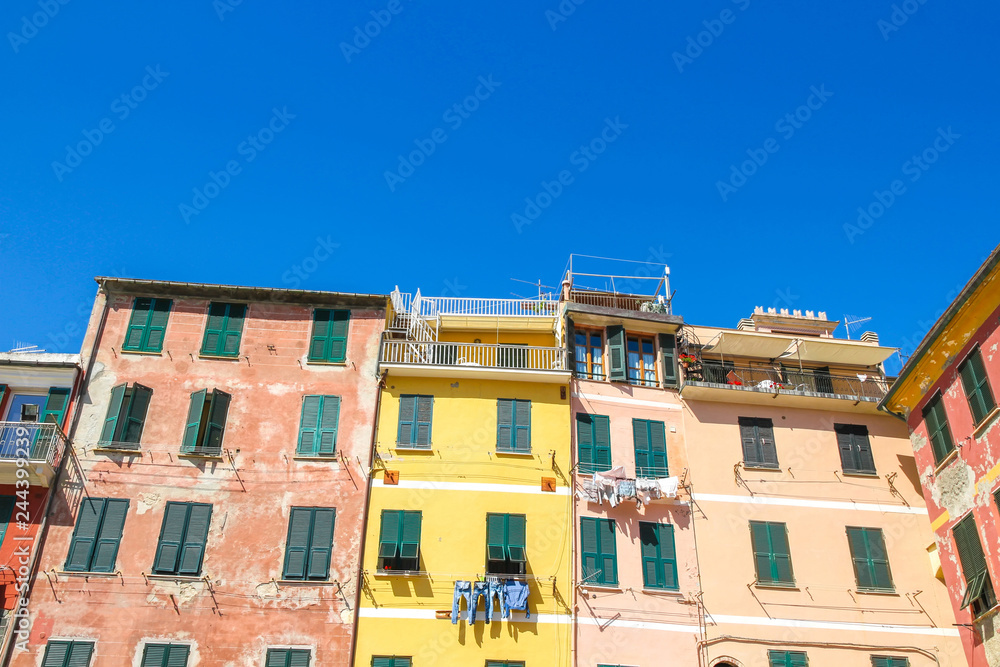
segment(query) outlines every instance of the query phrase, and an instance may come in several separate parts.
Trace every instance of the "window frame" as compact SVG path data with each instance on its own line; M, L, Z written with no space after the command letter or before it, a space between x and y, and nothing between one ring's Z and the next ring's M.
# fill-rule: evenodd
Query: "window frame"
M956 449L943 399L943 392L939 390L925 405L922 411L922 415L929 442L930 441L935 464L939 465Z
M957 371L959 376L974 425L977 429L987 421L996 409L997 405L983 357L980 345L976 344L957 367ZM982 414L977 418L974 402L976 398L981 404ZM976 377L978 370L982 370L982 378ZM978 384L971 390L969 385L974 382ZM971 373L966 373L967 367Z
M669 460L668 455L665 422L660 420L632 418L633 446L636 476L638 478L663 478L669 476ZM663 461L663 467L656 465L656 457L661 454L656 448L653 441L654 433L659 434L662 429ZM645 451L640 451L638 439L640 424L644 424L646 446ZM640 466L640 454L645 454L648 465Z
M130 505L130 500L121 498L83 498L79 507L71 539L63 569L67 572L83 572L112 573L116 571L117 558ZM86 505L92 507L100 501L100 510L97 516L92 537L81 533L81 527ZM105 524L108 519L108 510L112 503L122 508L121 525L116 527L115 523L110 523L110 530L117 534L113 536L104 534ZM96 567L102 543L112 549L108 567ZM77 548L87 548L85 567L76 565L70 562Z
M871 655L870 658L872 667L909 667L910 663L907 657L878 655Z
M673 523L639 521L639 527L640 551L643 569L643 582L644 588L659 590L680 591L680 586L677 562L676 535ZM651 529L656 538L655 554L647 555L646 550L646 544L643 540L643 530ZM651 562L656 569L657 580L663 575L663 585L656 581L651 583L648 578L648 566ZM664 535L665 531L669 535L671 558L663 555ZM673 586L669 585L669 578L664 568L669 567L672 572Z
M755 585L770 587L792 588L796 587L794 571L791 556L790 542L786 522L749 520L749 525L751 536L751 550L754 556L755 576ZM781 553L775 550L774 532L780 526L786 548L786 553ZM754 525L760 525L766 527L767 539L767 545L758 544L754 530ZM788 579L780 579L778 560L781 556L787 558ZM760 559L764 555L768 560L769 570L771 575L769 579L762 579L760 568ZM760 551L757 546L765 546L767 551Z
M165 506L163 518L155 552L153 565L151 569L154 574L161 575L201 577L204 566L204 561L207 550L207 540L210 529L214 505L210 503L202 503L175 501L168 501ZM183 526L178 539L164 542L164 536L171 506L186 506L185 515ZM208 507L208 513L205 523L204 535L196 541L190 539L191 521L192 510L197 507ZM177 551L174 568L168 571L157 568L157 563L160 559L162 549L175 541L177 545ZM200 544L200 553L196 570L188 572L182 571L185 552L190 546Z
M336 508L331 507L299 506L289 507L288 526L286 533L285 552L282 567L282 580L300 582L329 581L333 562L333 546L335 542L336 521L337 515ZM325 546L325 540L317 545L315 530L317 519L320 512L329 512L333 514L330 527L330 544ZM293 544L293 531L296 512L303 513L308 513L308 531L305 545ZM290 574L289 569L292 554L303 549L302 576ZM312 575L313 559L320 555L325 555L326 561L325 572L321 575Z
M399 510L383 509L380 516L379 533L379 542L376 569L379 574L388 574L414 572L420 572L420 545L422 530L422 510ZM416 517L416 541L406 538L406 519ZM386 515L396 516L395 538L390 541L385 539L387 532L392 532L392 526L386 524ZM416 550L414 556L403 556L404 545L416 545ZM391 560L402 567L385 568L386 560ZM412 561L415 567L411 568L403 567L401 561ZM391 556L385 554L384 548L391 545L393 549Z
M313 313L312 324L307 351L307 362L312 363L343 364L346 362L351 320L351 309L314 308ZM325 313L328 319L326 320L327 330L326 334L317 334L320 313ZM337 322L343 322L343 335L336 335ZM335 354L335 346L339 341L342 345L342 354ZM322 354L314 354L316 344L322 344L323 348Z
M396 441L397 448L416 449L433 449L433 420L434 396L425 394L400 394ZM404 420L404 400L412 400L412 420ZM423 407L427 408L430 418L426 421L419 419ZM420 430L426 426L427 438L425 443L420 441ZM408 441L404 442L403 434L405 429L409 430Z
M854 567L858 592L894 593L895 587L883 532L881 528L853 526L847 526L846 530L850 555ZM884 561L885 575L888 579L887 585L883 586L878 585L879 574L877 569L879 561ZM852 531L858 531L857 534L863 543L865 552L861 554L855 553L855 542L852 538ZM873 585L869 586L862 586L861 579L862 560ZM880 560L873 556L873 547L878 548L879 545L873 545L871 536L877 536L883 556Z
M870 434L866 425L860 424L850 424L834 423L834 431L836 436L843 474L856 475L877 476L878 472L874 460L874 452L872 448ZM844 443L841 436L849 437L848 444L853 466L849 467L845 456ZM866 448L871 464L870 469L863 466L867 463L864 458Z
M373 667L412 667L412 657L408 656L381 656L373 655L371 663ZM389 661L376 665L376 660Z
M741 448L744 468L780 470L780 465L777 454L773 422L772 418L750 417L739 416L738 421L738 426L740 430ZM770 439L770 452L774 460L773 464L767 461L767 449L765 431L769 431ZM749 460L747 456L748 450L748 433L752 440L753 452L756 456L756 460ZM743 429L751 429L749 432Z
M606 338L604 328L592 328L584 327L578 328L574 326L574 337L573 343L575 358L575 366L572 370L575 378L599 381L604 381L608 380L607 365L607 356L605 348ZM582 334L586 336L585 342L582 347L576 342L575 337ZM599 364L594 361L594 350L599 350L601 359ZM600 345L594 347L592 337L597 336ZM585 365L585 371L581 372L578 367L581 363ZM601 369L601 373L595 373L594 368L599 365ZM581 349L583 350L583 361L581 361Z
M143 643L143 649L139 667L173 667L173 651L176 649L183 649L184 665L187 666L190 660L191 644L183 643L166 643L158 641ZM163 648L164 652L159 665L147 665L147 658L150 647Z
M531 417L532 403L531 399L497 398L497 441L496 452L502 454L531 454ZM511 419L510 424L505 424L501 418L503 403L510 403ZM519 406L527 404L527 424L521 424L517 418ZM526 432L527 448L521 448L517 447L518 433L522 429ZM510 430L509 444L502 441L502 431L505 427Z
M305 667L312 665L312 648L292 647L288 646L284 647L277 647L270 646L266 647L264 667L272 667L272 654L280 652L284 652L284 658L282 667L298 667L292 664L292 658L298 655L300 656L304 654L306 658Z
M527 553L526 543L527 539L526 526L526 514L512 513L497 513L489 512L486 516L486 573L490 575L505 575L522 576L526 575ZM503 517L503 529L502 542L491 541L491 517ZM521 540L512 539L510 517L520 518L523 526L522 532L523 536ZM491 553L491 549L502 548L503 559L493 557L496 553ZM520 550L521 559L516 557L518 552L514 550Z
M133 297L132 309L121 348L123 352L154 354L162 354L166 331L169 321L169 316L172 310L173 300L169 299L146 297ZM137 306L140 301L149 301L142 323L137 322ZM141 329L139 345L130 345L129 342L133 329ZM161 335L159 345L151 345L149 339L152 332L160 329ZM162 325L158 323L154 324L154 315L159 312L163 312L163 321ZM165 310L158 311L157 306L165 304Z
M612 468L612 456L610 422L610 416L577 411L575 415L577 456L577 472L584 474L607 471ZM590 452L590 461L584 462L584 452L587 448ZM605 455L606 463L602 461L602 455ZM606 434L606 445L602 440Z
M213 301L208 304L205 327L202 344L199 353L200 357L235 359L240 356L242 344L242 336L246 327L246 321L249 315L249 303L219 302ZM220 329L209 329L212 316L212 309L218 306L225 306ZM239 319L239 329L230 329L231 320L237 319L233 314L234 307L244 309ZM236 352L226 353L226 341L228 336L236 336ZM209 338L214 333L220 337L214 349L208 348Z
M337 442L339 431L339 419L342 408L342 397L338 395L323 395L309 394L303 395L299 429L297 437L295 453L297 457L326 458L337 456ZM307 424L307 411L310 399L318 399L319 403L314 424ZM328 408L334 413L332 429L327 421L327 412ZM312 439L311 446L308 450L304 449L304 443L307 435L311 435ZM329 446L325 445L324 437L330 440Z
M617 523L613 518L580 516L580 540L581 574L580 586L613 587L618 587L619 581L617 566ZM585 526L593 526L594 549L587 549L584 543L587 538ZM612 571L609 576L606 565L609 559L612 563ZM610 536L610 545L604 543L601 535ZM593 560L593 570L588 570L588 558ZM600 576L594 577L595 572L600 572ZM601 530L602 525L605 530Z
M644 334L636 332L631 333L626 330L625 335L624 354L625 358L626 378L627 383L633 386L659 387L659 370L657 360L658 352L656 336L652 334ZM634 368L629 364L630 344L634 339L638 345L638 366ZM647 369L645 358L646 354L643 348L643 343L649 343L651 347L649 354L651 358L650 365ZM652 368L653 377L650 381L646 379L645 375ZM632 371L637 371L639 378L631 378Z
M88 652L87 659L84 664L87 666L91 665L94 653L96 649L96 640L61 639L49 638L47 642L41 663L41 667L71 667L70 659L74 657L74 651L77 646L86 647ZM66 645L67 651L60 665L55 665L49 662L51 646L56 644L61 645Z
M768 662L770 667L808 667L808 656L806 652L802 651L792 651L768 650Z

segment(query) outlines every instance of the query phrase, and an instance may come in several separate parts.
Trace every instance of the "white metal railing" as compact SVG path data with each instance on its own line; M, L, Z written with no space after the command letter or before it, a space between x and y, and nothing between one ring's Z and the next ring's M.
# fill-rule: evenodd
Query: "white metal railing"
M418 290L416 297L410 294L394 291L391 296L391 304L395 315L404 317L416 315L425 318L435 318L441 315L497 316L532 316L552 317L558 314L558 300L513 299L457 297L441 297L421 296Z
M55 467L64 448L65 437L58 425L49 423L17 422L0 422L0 461L15 461L22 458L31 461L44 461Z
M384 340L380 349L380 363L388 363L457 366L554 371L567 371L566 351L562 348L495 344L444 342L424 342L393 340Z

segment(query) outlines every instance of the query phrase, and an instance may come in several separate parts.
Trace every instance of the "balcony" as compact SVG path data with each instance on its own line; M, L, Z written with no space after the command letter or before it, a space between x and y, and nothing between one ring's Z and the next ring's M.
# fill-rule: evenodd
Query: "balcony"
M776 369L764 367L735 366L716 362L707 361L691 365L686 371L681 393L687 399L764 404L823 409L859 408L864 411L875 412L879 401L885 396L891 383L890 379L871 373L835 374L809 370ZM735 391L744 392L737 397Z
M515 345L447 342L423 342L403 340L383 340L380 350L379 366L395 375L448 377L453 378L509 379L514 380L565 383L570 378L565 349L557 347L542 347Z
M606 308L642 312L670 314L670 304L662 297L656 297L648 295L640 295L584 290L570 290L570 302Z
M13 484L19 479L25 479L31 484L46 487L50 486L66 446L66 439L59 427L55 424L40 424L28 422L0 422L0 484ZM19 478L17 472L20 468L26 471L27 477Z

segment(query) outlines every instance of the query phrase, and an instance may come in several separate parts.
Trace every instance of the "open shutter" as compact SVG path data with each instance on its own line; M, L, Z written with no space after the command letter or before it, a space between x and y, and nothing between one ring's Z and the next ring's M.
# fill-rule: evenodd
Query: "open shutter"
M599 469L596 466L596 458L594 438L594 417L586 413L577 413L576 417L576 421L578 460L578 471L586 473L590 473Z
M961 366L960 371L964 391L975 423L979 424L994 407L992 393L986 379L985 369L982 360L981 351L977 348L971 352Z
M170 311L172 304L172 300L160 299L155 299L152 304L152 308L149 314L148 323L142 345L143 351L154 352L161 352L165 336L165 330L168 320Z
M379 546L379 558L392 558L396 557L400 539L401 519L402 512L395 510L383 510L381 514L381 524Z
M676 339L675 335L669 334L659 334L658 339L663 367L663 386L669 388L675 388L679 386L679 381L676 358Z
M983 418L991 412L995 406L995 402L985 369L981 350L977 349L970 359L970 365L972 366L976 381L979 400L982 412Z
M573 320L567 316L565 323L565 338L564 343L567 350L567 358L568 368L575 377L577 376L576 359L576 347L575 328Z
M531 412L531 400L517 400L514 402L515 412L515 423L514 446L515 451L520 452L529 452L531 448L530 444Z
M617 584L617 560L616 545L615 522L613 519L600 519L598 522L598 539L600 550L600 566L603 571L603 583L612 585Z
M414 427L416 416L416 404L417 396L411 395L400 395L399 419L397 439L397 444L404 445L409 445L414 444Z
M638 478L649 474L649 468L651 464L650 458L649 447L648 422L645 420L633 419L633 435L635 456L636 474Z
M489 560L506 560L506 526L505 515L501 514L487 514L487 552Z
M116 441L119 432L117 427L125 393L128 385L125 383L112 387L111 398L100 438L100 444L109 444Z
M94 645L90 642L78 642L70 642L69 654L65 663L65 667L89 667Z
M245 304L228 304L228 316L225 323L225 329L221 354L228 356L238 356L240 348L241 339L247 307Z
M612 461L611 456L610 421L608 416L600 415L592 416L594 429L593 433L595 461L595 469L601 471L610 470Z
M401 513L400 554L401 558L407 558L414 559L418 557L421 532L421 527L422 515L420 511L405 511Z
M152 299L148 298L134 298L133 307L129 322L123 347L124 350L135 351L142 351L151 309Z
M346 360L347 341L349 328L350 315L350 311L346 310L337 310L332 312L332 317L330 327L329 348L329 353L328 360L332 362L342 362Z
M774 564L775 581L790 584L794 582L788 540L786 523L768 523L770 536L772 556Z
M149 387L137 383L133 386L127 409L123 412L124 422L119 439L123 443L139 444L151 397L152 391Z
M94 551L104 509L105 499L84 498L80 504L77 519L65 565L65 571L89 571L92 555Z
M644 584L645 586L654 588L663 587L661 572L659 565L658 550L659 537L656 528L656 524L644 522L640 522L640 537Z
M511 451L514 446L513 438L514 424L514 401L511 399L498 399L498 417L497 450Z
M311 456L317 453L317 434L320 412L322 405L322 397L313 395L303 398L297 449L299 455Z
M653 468L653 474L657 477L665 477L669 475L666 447L665 424L659 421L649 421L649 431L650 461Z
M953 530L965 579L968 583L976 575L987 570L986 562L973 514L970 514L956 525Z
M188 415L181 448L181 452L188 453L194 452L198 444L198 439L207 391L204 389L191 394Z
M208 423L206 427L203 447L207 453L212 454L221 453L223 439L231 397L230 395L217 389L212 392L212 396L208 416Z
M212 510L212 505L200 504L191 504L178 573L194 576L200 574L209 530Z
M154 563L153 570L158 573L177 573L183 539L187 521L188 507L187 503L168 502L166 506Z
M115 571L115 564L130 501L126 499L105 499L104 504L103 520L100 525L91 564L90 571L110 573Z
M168 653L165 667L186 667L190 650L188 645L180 644L173 644L168 647Z
M211 303L209 306L208 315L201 353L209 355L220 355L222 352L222 344L224 339L225 329L225 323L227 311L227 305L222 303Z
M298 508L292 508L290 513L283 578L289 580L306 578L308 557L311 539L312 515L310 509Z
M325 508L313 509L313 526L310 547L308 570L307 575L310 580L328 580L331 562L335 520L335 510Z
M598 548L597 525L598 518L581 517L581 524L580 537L582 564L582 584L599 584L602 578L598 573L600 569Z
M57 425L62 429L65 413L69 400L70 388L56 388L54 387L49 389L45 405L39 419L40 423L53 423Z
M310 361L325 361L328 357L328 344L330 335L331 319L331 311L327 309L314 309L313 328L311 336L308 357Z
M322 400L322 408L319 421L319 453L326 455L335 454L340 408L340 397L336 396L324 396Z
M510 514L507 517L507 554L510 560L516 562L525 562L526 558L526 515Z
M416 408L415 413L415 419L416 423L414 444L428 447L431 443L433 400L433 396L417 396L415 399Z
M607 327L607 334L610 360L609 377L610 381L619 381L623 382L627 380L626 355L626 339L624 326L615 325Z
M2 543L11 519L17 498L14 496L0 496L0 543Z

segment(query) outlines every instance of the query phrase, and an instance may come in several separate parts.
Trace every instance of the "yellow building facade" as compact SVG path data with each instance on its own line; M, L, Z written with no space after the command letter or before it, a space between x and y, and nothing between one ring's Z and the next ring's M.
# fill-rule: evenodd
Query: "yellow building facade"
M392 296L387 335L380 352L380 398L361 574L362 583L354 664L358 667L409 667L413 665L567 666L571 663L572 533L569 379L557 301L431 298L396 293ZM467 582L470 589L500 587L488 624L485 598L476 596L476 618L471 623L467 596L461 594L457 619L452 620L457 582ZM516 601L518 589L527 588L526 610L513 610L503 619L500 600L509 586Z

